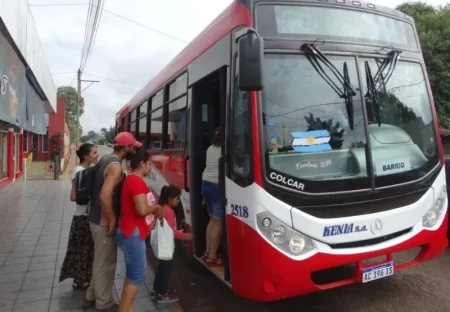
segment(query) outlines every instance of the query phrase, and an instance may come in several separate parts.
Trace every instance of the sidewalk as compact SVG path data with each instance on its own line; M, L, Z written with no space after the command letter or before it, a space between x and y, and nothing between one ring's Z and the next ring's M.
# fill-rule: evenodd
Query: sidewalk
M0 312L20 311L29 312L83 311L83 291L74 291L71 286L73 280L67 280L62 283L58 282L60 269L65 255L73 209L73 204L69 200L70 184L66 181L27 181L19 182L0 190ZM148 268L146 287L142 287L135 304L135 311L169 312L176 311L175 306L163 305L157 305L149 298L149 288L152 284L153 274ZM119 251L114 294L116 301L120 295L125 275L125 265L122 253Z

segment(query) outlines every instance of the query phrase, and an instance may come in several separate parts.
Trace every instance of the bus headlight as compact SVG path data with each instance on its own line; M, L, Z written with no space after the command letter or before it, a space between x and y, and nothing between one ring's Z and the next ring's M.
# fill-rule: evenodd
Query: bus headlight
M442 214L445 210L445 205L447 202L447 197L446 186L443 186L437 198L433 204L433 205L427 212L423 217L423 222L422 220L423 227L427 228L431 228L436 225Z
M257 225L259 230L265 238L269 240L275 247L285 252L294 256L298 256L314 249L315 248L312 239L296 231L280 221L267 212L264 212L257 215Z

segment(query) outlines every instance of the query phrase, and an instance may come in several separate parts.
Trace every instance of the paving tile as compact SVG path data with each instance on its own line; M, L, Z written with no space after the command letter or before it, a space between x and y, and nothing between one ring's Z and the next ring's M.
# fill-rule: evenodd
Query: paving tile
M49 269L51 270L46 270L34 271L28 272L25 277L25 280L31 280L47 278L53 278L54 276L54 270L53 270Z
M9 306L14 304L18 294L17 292L13 292L9 293L0 293L0 307L5 306Z
M3 306L0 305L0 312L9 312L13 311L13 305Z
M79 309L83 310L83 307L84 301L79 299L80 298L54 298L56 299L51 299L49 312L56 312L74 310Z
M57 255L47 255L45 256L33 256L31 259L31 264L38 263L52 262L56 261L57 257Z
M38 301L25 303L20 303L15 305L13 312L44 312L48 311L50 303L50 301L48 300L42 300Z
M26 273L24 272L20 272L22 273L18 273L6 274L0 275L0 284L4 284L16 282L21 281L19 282L23 281L24 278Z
M6 274L15 273L26 272L28 269L28 264L21 264L17 265L3 266L4 267L0 268L0 274Z
M15 244L13 243L3 242L5 243L0 243L0 253L9 253L13 248Z
M71 285L69 286L64 286L54 287L53 290L51 298L53 299L62 298L79 298L83 299L84 297L85 292L80 290L74 290Z
M42 288L44 289L39 289L23 291L19 292L16 303L32 302L40 300L45 300L50 299L52 289L50 288Z
M143 298L147 297L147 299L150 295L148 290L145 286L141 286L137 295L136 294L136 298ZM120 297L123 288L122 287L120 288L116 288L117 293L119 297Z
M34 252L34 248L29 249L24 251L19 251L15 252L13 251L9 253L8 258L20 258L29 257L33 256Z
M26 290L32 290L44 288L48 288L53 286L53 278L42 278L44 279L30 280L25 280L23 283L21 290L25 291Z
M44 270L49 269L54 269L56 266L56 262L51 261L49 262L33 263L29 265L28 271Z
M10 282L8 283L0 284L0 294L7 293L18 292L20 289L22 285L22 281L20 280L21 281Z
M5 266L23 265L29 265L31 261L31 257L25 257L23 258L11 258L6 260L3 264Z
M39 248L37 247L34 253L34 256L44 256L49 255L58 254L58 248L46 249L48 248Z
M134 312L141 312L152 311L157 311L157 307L156 307L154 302L149 298L137 298L135 299L134 308Z

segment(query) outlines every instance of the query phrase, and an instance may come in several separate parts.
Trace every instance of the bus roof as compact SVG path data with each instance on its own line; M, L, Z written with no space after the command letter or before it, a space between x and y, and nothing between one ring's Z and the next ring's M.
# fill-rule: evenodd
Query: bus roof
M142 89L120 110L116 117L119 118L147 100L149 96L160 89L165 83L173 78L189 64L193 61L209 48L234 29L240 26L251 26L251 16L246 7L241 2L233 2L208 26L191 42Z

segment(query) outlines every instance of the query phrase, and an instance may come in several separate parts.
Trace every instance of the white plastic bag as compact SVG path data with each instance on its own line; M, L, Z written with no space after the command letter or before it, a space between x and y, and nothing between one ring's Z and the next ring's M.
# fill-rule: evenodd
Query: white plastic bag
M165 218L163 221L155 220L155 228L151 231L150 242L151 247L157 259L164 260L171 260L173 256L175 244L174 246L174 234L172 229L166 221Z

